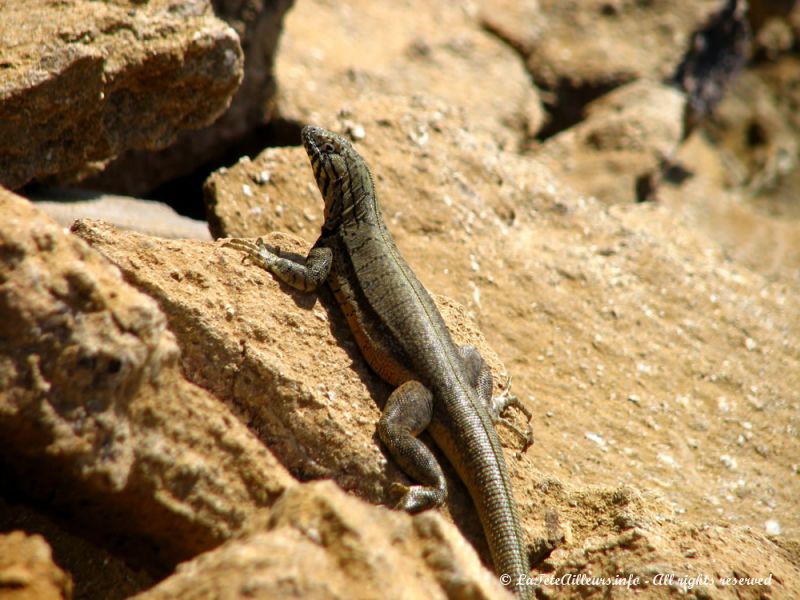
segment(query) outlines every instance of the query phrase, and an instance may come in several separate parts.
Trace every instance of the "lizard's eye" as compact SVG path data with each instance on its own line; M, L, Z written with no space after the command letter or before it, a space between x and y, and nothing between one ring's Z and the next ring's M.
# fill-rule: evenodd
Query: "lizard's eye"
M330 154L334 153L334 146L329 142L324 142L320 148L320 149L323 154Z

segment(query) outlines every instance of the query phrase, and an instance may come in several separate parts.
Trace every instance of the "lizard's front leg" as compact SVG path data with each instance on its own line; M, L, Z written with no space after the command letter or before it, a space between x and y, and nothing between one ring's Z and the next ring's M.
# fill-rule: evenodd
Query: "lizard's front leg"
M419 382L412 380L401 384L389 397L378 425L379 436L396 461L407 474L421 485L407 486L395 483L394 488L404 493L395 507L412 513L439 506L445 501L447 493L446 481L440 465L428 447L415 437L429 426L433 412L433 393Z
M303 265L283 257L268 249L260 237L255 241L243 239L232 239L226 242L224 246L240 250L246 253L251 260L292 287L302 291L314 291L328 278L332 264L332 252L330 248L324 247L313 247L309 252Z

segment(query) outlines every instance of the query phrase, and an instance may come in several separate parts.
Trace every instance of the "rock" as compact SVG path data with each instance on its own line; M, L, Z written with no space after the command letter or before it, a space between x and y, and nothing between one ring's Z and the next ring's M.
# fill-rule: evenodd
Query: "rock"
M244 4L239 0L211 0L215 14L229 24L238 34L244 54L244 75L241 86L236 92L228 110L211 128L214 133L210 131L191 133L182 141L185 151L191 146L214 145L213 136L217 137L217 144L238 138L251 131L253 127L269 122L274 115L276 87L276 80L273 68L276 50L280 37L284 16L295 0L252 0Z
M57 515L49 515L19 501L13 501L13 494L5 490L3 496L12 495L12 501L6 501L4 497L0 497L0 531L22 530L29 538L34 536L44 538L52 551L52 560L72 581L72 598L81 599L102 598L106 600L124 600L138 592L151 587L155 582L154 577L143 570L129 565L119 556L65 529ZM6 598L1 590L0 597Z
M0 227L0 316L0 434L4 440L3 469L16 490L43 501L53 510L68 511L84 535L112 545L115 537L127 535L129 553L140 542L156 546L139 560L162 566L220 544L262 507L268 506L293 481L236 417L207 392L186 382L177 368L178 349L155 302L124 283L118 270L76 236L69 235L27 201L3 190L0 195L4 219Z
M72 596L72 581L52 560L50 549L45 540L39 535L29 536L19 530L5 534L0 534L0 596L5 600L69 600Z
M413 0L402 7L299 1L278 68L283 87L281 126L293 133L307 119L350 136L371 167L388 226L411 266L440 302L458 340L477 340L501 384L505 368L514 376L514 391L532 410L536 444L522 454L512 433L499 428L529 549L538 598L629 596L797 597L800 535L797 420L800 383L800 280L798 276L793 140L796 67L791 56L750 68L721 102L712 122L679 144L681 100L658 82L674 72L693 32L722 2L486 2L438 6ZM0 487L29 513L35 507L98 550L80 550L84 563L61 561L67 536L0 508L0 524L45 536L78 590L108 590L115 576L126 581L116 599L164 581L148 593L235 595L399 596L410 587L398 576L418 573L431 594L482 598L490 588L458 586L458 566L476 562L451 552L450 519L488 565L487 548L471 502L451 468L444 466L451 496L443 510L413 518L361 503L392 504L391 482L407 480L375 438L375 423L389 390L366 368L329 293L303 294L291 290L220 242L164 240L82 220L71 237L16 198L1 223L0 309L0 369L0 439ZM214 174L205 189L214 235L263 236L287 254L304 255L320 230L322 203L301 148L272 148ZM768 18L758 32L759 62L795 46L796 23ZM631 193L637 177L669 158L655 203L608 202ZM514 50L522 54L541 85L553 117L534 144L525 141L541 123L537 97ZM85 582L103 556L123 557L106 569L95 588ZM361 498L344 497L332 484L295 484L285 468L302 480L327 478ZM82 237L120 266L124 278L75 237ZM561 575L586 577L570 587L546 581ZM626 578L619 586L590 580L598 576ZM170 578L176 560L189 561Z
M302 147L266 148L253 162L248 158L242 159L234 169L223 168L212 174L204 184L204 196L210 231L213 237L255 237L263 233L273 231L284 231L299 235L309 242L314 242L322 224L319 194L308 169L308 158Z
M180 215L167 205L159 202L121 196L88 192L53 190L46 190L31 197L37 207L63 226L68 228L77 219L84 218L104 220L121 228L148 234L158 237L210 240L211 238L206 222L188 218Z
M551 208L557 184L550 171L532 161L521 163L512 151L502 152L494 134L480 127L472 127L468 115L443 100L419 97L409 102L393 96L367 94L357 102L344 103L336 116L320 125L346 134L356 114L366 134L356 144L373 170L386 221L399 238L405 255L412 256L423 250L428 237L440 238L461 248L479 235L506 235L520 211ZM304 149L291 147L267 149L254 159L243 159L233 168L219 170L207 180L205 194L211 232L215 236L253 237L269 231L290 231L309 242L316 241L322 222L322 203ZM465 264L469 262L467 253L451 253ZM442 274L440 269L435 272L438 279Z
M510 598L493 575L483 567L474 552L453 527L433 511L415 516L368 505L344 493L329 481L297 486L288 491L274 507L265 527L259 527L211 552L179 566L175 575L135 598L141 600L236 598L264 599L289 596L313 599L375 598L391 596L396 591L406 598L472 598L479 600Z
M483 30L475 15L458 5L415 0L402 4L361 1L341 4L317 0L298 0L286 20L284 37L276 64L276 75L281 84L278 109L282 117L302 123L332 123L337 117L338 110L357 105L361 96L376 90L401 97L434 96L462 108L473 127L486 130L507 147L517 147L525 137L539 129L543 116L539 100L519 59L512 50ZM358 127L361 115L352 110L347 117Z
M302 480L328 478L371 502L392 503L395 499L389 492L390 485L402 476L394 463L386 459L375 436L380 409L390 390L370 373L332 296L324 295L319 303L314 296L285 289L267 272L242 261L242 253L216 244L176 240L161 240L116 230L106 224L81 221L73 230L121 268L127 280L157 299L168 315L170 330L174 332L180 346L184 373L194 382L227 402L295 476ZM457 340L477 346L503 382L501 364L465 313L451 301L439 297L438 302ZM268 236L267 243L281 247L283 252L305 255L308 245L287 235ZM461 511L468 510L469 502L459 490L451 496Z
M773 63L762 64L747 71L734 81L728 93L702 131L692 136L679 149L672 160L685 174L682 181L662 184L657 197L675 212L685 215L691 224L717 243L736 261L768 277L797 281L800 265L800 219L794 192L800 180L798 155L800 124L795 107L800 100L798 76L800 65L797 59L789 55Z
M629 2L624 0L558 1L551 0L515 2L504 0L481 0L479 14L484 26L517 50L525 58L528 71L545 98L546 122L538 132L538 139L545 140L582 121L586 105L620 86L642 79L664 82L671 81L684 57L691 51L692 36L721 8L718 0L664 2Z
M575 486L548 477L533 483L545 512L545 526L539 535L550 542L550 548L535 570L534 587L541 596L548 598L573 598L577 588L583 598L604 598L610 589L621 596L641 594L656 598L672 598L693 591L700 597L725 598L758 598L763 596L792 597L800 589L798 554L785 551L760 533L749 528L701 524L676 518L671 507L663 498L628 487ZM753 579L747 584L731 585L723 580L736 577ZM770 555L770 564L754 562L751 557Z
M489 28L526 56L528 69L537 85L558 95L578 101L578 109L588 101L613 88L640 78L660 80L671 76L688 47L692 33L702 26L719 7L719 0L664 2L626 2L622 0L563 1L557 0L528 0L514 4L506 0L483 0L479 3L481 19Z
M757 33L768 28L772 25L779 21L784 21L786 25L797 25L797 20L800 15L800 8L794 0L751 0L748 4L748 17L753 31Z
M786 190L798 176L798 134L800 130L800 119L793 108L800 99L798 88L800 61L790 55L781 60L752 69L733 84L731 91L717 110L715 119L705 127L711 140L726 150L725 181L728 185L743 186L753 193L778 199L787 195ZM776 208L786 212L788 202L781 202Z
M242 53L235 31L208 13L205 2L175 2L171 0L155 0L143 4L139 2L98 3L85 0L71 0L67 6L42 0L23 3L4 3L0 9L1 37L4 48L0 103L0 184L14 189L35 178L50 176L69 177L87 170L89 163L103 163L129 148L160 148L172 142L180 131L208 125L224 111L242 78Z
M795 557L784 551L761 534L749 529L723 526L679 524L667 520L650 526L630 528L620 533L608 535L592 535L572 547L555 550L542 565L544 572L536 591L549 598L569 598L568 586L555 586L552 581L572 581L584 598L602 598L610 587L622 596L645 595L649 598L673 598L688 594L703 598L728 599L774 597L794 597L800 590L796 580L800 572ZM746 557L770 555L770 564L752 562Z
M275 115L276 79L273 70L274 55L280 35L283 16L292 4L292 0L211 0L214 13L229 24L239 37L244 55L244 77L227 110L218 120L201 130L183 132L173 144L165 148L136 148L129 150L110 163L101 173L87 181L86 185L111 192L136 196L143 195L168 180L186 175L210 162L224 160L231 146L252 133L253 129L270 121Z
M480 566L473 551L435 511L414 516L370 506L341 492L328 481L293 487L276 503L264 524L254 521L248 529L220 547L179 566L175 574L148 591L136 596L137 600L166 600L172 598L269 598L293 595L312 598L376 598L401 589L407 598L505 598L495 578ZM790 598L800 590L798 558L755 531L746 528L676 523L666 502L629 488L576 488L551 478L533 482L549 522L545 533L552 545L530 580L539 597L572 598L578 588L584 598L603 598L610 587L618 593L648 593L648 597L665 598L695 590L715 598L759 597L764 594ZM770 564L754 563L746 557L770 555ZM730 584L730 578L749 578L749 583Z
M761 528L765 503L791 505L795 490L785 483L788 466L737 444L741 420L755 421L787 451L796 445L793 436L776 423L792 418L794 390L799 384L797 283L788 277L772 280L727 258L710 237L683 216L658 203L608 205L574 192L531 154L521 155L500 148L487 134L471 129L460 111L431 99L405 100L372 94L348 105L349 115L322 125L344 133L351 115L358 115L364 134L355 144L370 165L387 224L401 251L428 289L464 304L514 377L514 392L533 406L535 445L520 457L514 451L516 440L500 427L526 532L541 526L540 493L531 487L531 478L550 476L587 485L635 484L639 488L660 490L695 523L719 519L721 512L735 523ZM305 246L290 245L274 233L266 241L301 256L319 233L321 205L308 162L300 148L271 149L212 176L206 186L214 235L252 236L290 230L307 241ZM278 340L299 325L318 342L308 341L309 359L329 353L326 328L309 329L294 317L276 335L277 316L263 314L262 321L270 324L270 339ZM667 134L680 138L678 110L672 123L657 121L646 131L663 132L639 143L655 156ZM618 92L654 102L662 87L648 88L642 83ZM747 396L766 398L772 414L749 415ZM717 506L709 498L708 489L732 490L733 505ZM296 315L293 304L313 299L284 288L284 310ZM727 453L736 459L739 470L735 477L714 458ZM732 410L723 420L717 415L717 398L727 396ZM683 435L703 438L701 455L684 444ZM454 509L455 522L481 547L464 523L470 516ZM584 435L588 430L599 434L606 443L606 453ZM335 374L319 375L327 390ZM603 109L613 116L615 104L612 96ZM334 327L342 324L333 311L327 315ZM285 360L301 363L297 351ZM755 342L756 350L748 351L745 339ZM364 420L374 424L378 412ZM671 465L657 457L671 456Z
M585 119L575 125L548 139L534 154L577 191L583 194L594 196L607 203L629 203L637 200L637 188L640 181L659 172L661 168L675 153L684 133L682 125L685 102L685 96L672 87L650 81L640 80L620 87L587 105Z

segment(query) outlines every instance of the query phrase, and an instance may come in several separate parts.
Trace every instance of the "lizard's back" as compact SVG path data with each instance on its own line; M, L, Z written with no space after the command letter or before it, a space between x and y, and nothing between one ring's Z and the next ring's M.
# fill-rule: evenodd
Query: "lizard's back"
M456 360L457 349L435 303L400 254L386 228L378 224L364 223L342 229L331 241L334 257L329 283L345 313L363 354L372 368L385 380L393 385L399 385L412 378L432 387L454 375L451 371L459 367Z

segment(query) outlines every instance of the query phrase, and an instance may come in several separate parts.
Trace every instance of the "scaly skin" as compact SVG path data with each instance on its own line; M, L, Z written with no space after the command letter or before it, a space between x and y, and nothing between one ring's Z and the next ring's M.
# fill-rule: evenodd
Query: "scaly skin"
M378 425L379 435L397 462L420 485L398 486L403 493L397 507L413 512L441 505L447 497L446 479L429 448L415 437L427 428L465 483L478 510L497 573L510 575L511 586L520 598L530 598L530 590L515 583L529 574L526 547L499 438L493 425L492 373L475 348L456 346L434 302L399 253L383 221L367 164L346 139L319 128L305 127L301 135L325 204L325 219L320 236L303 265L278 256L261 246L239 242L236 246L248 251L262 266L295 288L310 291L327 281L345 315L365 359L381 378L395 386Z

